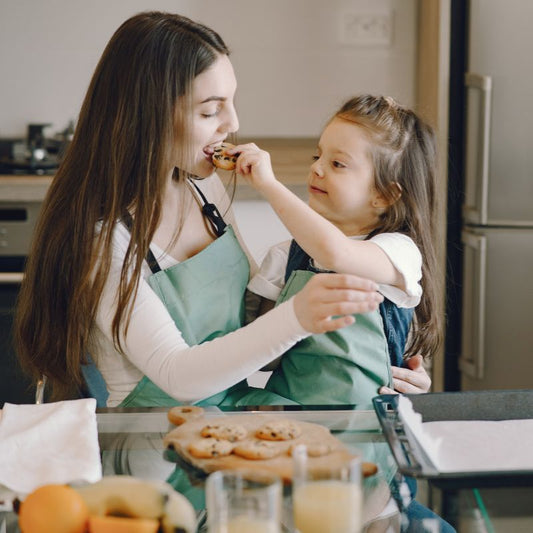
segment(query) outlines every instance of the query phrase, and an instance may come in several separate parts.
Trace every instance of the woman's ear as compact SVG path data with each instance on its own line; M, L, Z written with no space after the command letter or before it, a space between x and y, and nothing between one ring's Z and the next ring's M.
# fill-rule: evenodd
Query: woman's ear
M386 197L376 191L376 195L372 202L372 206L376 208L381 208L383 209L389 207L395 203L399 200L402 194L402 190L401 186L398 182L394 182L390 184L389 189L390 196Z

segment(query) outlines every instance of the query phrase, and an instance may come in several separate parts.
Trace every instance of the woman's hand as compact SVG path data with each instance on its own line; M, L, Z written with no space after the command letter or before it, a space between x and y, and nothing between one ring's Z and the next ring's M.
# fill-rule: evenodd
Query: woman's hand
M355 321L353 314L365 313L369 311L377 309L384 297L377 292L377 284L369 280L346 274L328 274L324 273L313 276L300 292L294 296L294 307L296 315L302 326L306 331L313 333L322 333L335 330L351 324Z
M382 387L378 390L380 394L387 394L400 393L415 394L428 392L431 386L431 379L423 365L423 358L419 353L406 361L407 367L398 367L392 366L392 371L394 390L387 387Z
M242 175L249 184L260 191L264 187L277 181L273 171L269 153L259 148L253 143L249 143L236 146L227 152L230 154L239 154L237 161L235 170L238 174Z

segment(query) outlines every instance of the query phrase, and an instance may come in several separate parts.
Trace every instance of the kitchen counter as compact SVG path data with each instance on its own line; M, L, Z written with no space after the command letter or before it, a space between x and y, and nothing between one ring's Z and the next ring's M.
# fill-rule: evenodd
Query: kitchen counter
M280 181L287 185L290 189L301 197L305 195L307 178L310 166L317 142L315 138L257 138L255 139L244 139L240 142L253 142L270 153L276 175ZM17 202L42 202L53 179L52 175L0 175L0 201ZM239 181L236 190L234 200L239 201L246 200L261 200L262 196L246 183ZM223 181L227 182L232 177L230 172L221 171L220 175ZM231 183L229 189L231 194Z
M0 201L15 202L42 202L52 181L53 176L23 175L0 175Z

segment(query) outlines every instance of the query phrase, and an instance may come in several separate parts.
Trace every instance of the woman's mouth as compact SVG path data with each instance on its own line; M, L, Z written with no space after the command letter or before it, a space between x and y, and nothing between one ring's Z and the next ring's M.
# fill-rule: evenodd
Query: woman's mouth
M206 146L203 148L203 152L206 158L210 161L212 160L212 157L216 148L220 147L221 143L222 144L223 140L219 140Z
M214 147L212 146L207 146L203 148L203 152L206 158L206 159L211 159L214 152Z

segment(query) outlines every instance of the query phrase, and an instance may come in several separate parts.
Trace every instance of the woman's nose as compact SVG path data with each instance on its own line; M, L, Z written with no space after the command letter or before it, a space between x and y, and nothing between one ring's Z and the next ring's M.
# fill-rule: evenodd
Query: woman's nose
M232 105L228 107L227 114L225 118L224 122L221 126L225 133L233 133L239 130L239 122L237 113L235 107Z

